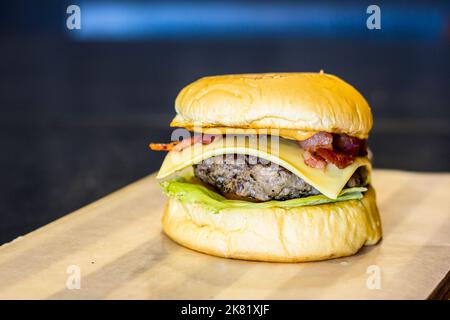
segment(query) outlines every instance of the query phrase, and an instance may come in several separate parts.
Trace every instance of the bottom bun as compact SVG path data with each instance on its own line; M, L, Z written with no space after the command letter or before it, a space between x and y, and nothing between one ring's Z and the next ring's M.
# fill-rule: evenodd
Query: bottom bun
M351 200L329 204L289 208L243 209L225 209L216 214L200 204L184 203L172 198L168 202L162 221L164 232L172 239L178 243L191 249L220 257L271 262L298 262L324 260L355 254L362 246L376 244L382 236L381 223L376 203L374 190L370 187L361 200Z

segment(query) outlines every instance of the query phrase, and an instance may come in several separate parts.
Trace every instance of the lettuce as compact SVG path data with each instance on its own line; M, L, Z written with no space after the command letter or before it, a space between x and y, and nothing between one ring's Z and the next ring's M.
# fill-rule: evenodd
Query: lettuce
M209 189L202 185L190 182L182 178L162 182L161 184L163 191L168 197L175 198L182 202L200 204L207 207L215 213L219 213L222 209L239 208L247 209L278 208L289 208L324 204L355 199L360 200L363 196L363 192L367 191L367 188L359 187L344 189L335 200L322 195L316 195L303 198L299 198L282 201L273 200L264 202L251 202L239 200L231 200Z

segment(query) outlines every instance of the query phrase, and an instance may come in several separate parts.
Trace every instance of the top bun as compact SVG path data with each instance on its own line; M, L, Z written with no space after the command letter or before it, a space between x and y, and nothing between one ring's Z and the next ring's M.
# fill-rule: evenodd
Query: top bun
M310 134L321 131L336 133L343 133L363 139L367 138L372 126L372 115L369 105L360 93L353 87L338 77L322 73L278 73L229 75L204 77L188 85L178 94L175 104L177 114L170 126L193 128L194 126L232 128L271 129L291 130Z

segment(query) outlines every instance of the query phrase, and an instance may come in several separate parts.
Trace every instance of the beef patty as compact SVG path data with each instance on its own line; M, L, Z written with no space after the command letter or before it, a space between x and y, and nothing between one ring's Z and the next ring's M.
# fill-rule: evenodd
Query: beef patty
M222 194L238 198L260 201L277 200L285 200L310 196L320 194L320 192L300 178L284 168L272 162L254 156L230 154L218 156L206 159L198 164L194 166L194 172L197 177L205 183L217 188ZM366 180L367 172L365 168L361 167L353 175L345 186L350 187L362 186Z

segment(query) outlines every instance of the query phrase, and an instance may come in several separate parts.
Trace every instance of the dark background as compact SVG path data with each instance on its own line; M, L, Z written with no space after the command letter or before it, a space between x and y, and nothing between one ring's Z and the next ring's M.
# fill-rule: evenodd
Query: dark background
M375 155L375 167L422 171L450 171L450 92L449 7L445 2L376 2L381 8L381 30L368 30L365 24L367 3L352 1L337 2L219 1L179 3L170 1L112 1L3 1L0 13L0 243L11 240L89 203L158 169L164 154L147 150L149 141L169 141L171 131L168 124L174 115L173 102L178 91L188 83L204 75L253 72L320 71L336 74L352 84L366 97L373 110L375 124L369 143ZM77 4L81 7L82 29L69 31L65 25L67 4Z

